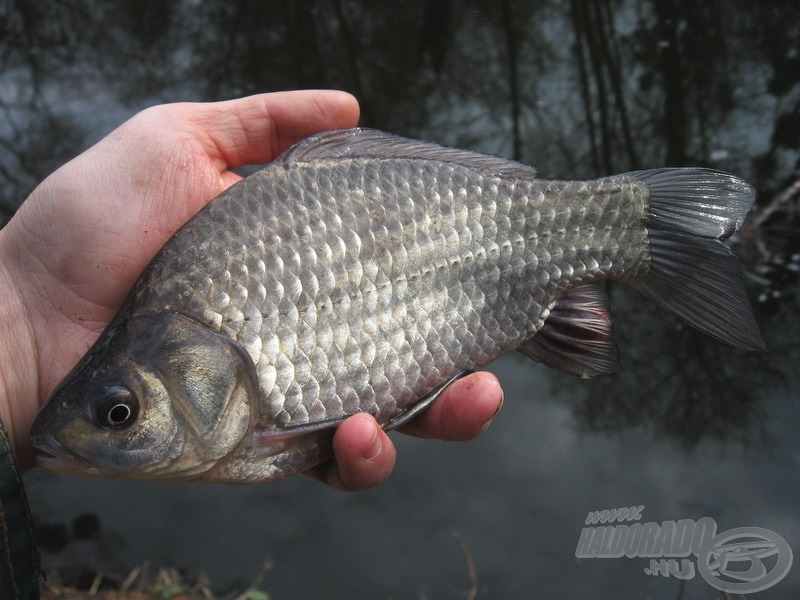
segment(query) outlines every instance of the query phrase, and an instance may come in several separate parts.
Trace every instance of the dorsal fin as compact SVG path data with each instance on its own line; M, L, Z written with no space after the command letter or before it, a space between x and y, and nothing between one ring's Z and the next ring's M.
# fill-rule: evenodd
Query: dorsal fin
M432 160L463 165L493 175L527 179L533 179L536 175L535 169L528 165L500 157L469 151L450 148L435 143L401 137L378 130L363 128L353 128L325 132L308 138L294 145L281 155L276 161L288 167L301 163L324 159L349 158L374 158L381 159L398 158Z
M595 284L583 284L569 289L557 300L543 326L534 336L518 348L520 352L555 369L585 378L619 371L618 353L612 334L612 325L606 293Z

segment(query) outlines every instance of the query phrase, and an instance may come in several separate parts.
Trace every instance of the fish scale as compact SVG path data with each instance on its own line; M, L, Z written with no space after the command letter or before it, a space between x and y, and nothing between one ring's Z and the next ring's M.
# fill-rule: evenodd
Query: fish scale
M54 469L112 476L241 482L277 479L309 468L331 456L332 430L348 416L361 412L372 414L384 428L394 428L424 409L455 378L515 349L550 366L584 377L613 372L618 366L606 297L594 283L607 278L620 279L709 334L742 348L763 348L732 253L719 241L739 227L755 196L751 187L732 175L701 169L657 169L580 182L538 179L533 169L515 162L357 128L324 134L302 141L269 166L228 189L175 234L147 267L117 316L90 351L60 385L34 425L31 441L49 454L39 462Z
M636 185L599 182L595 185L548 182L542 190L534 182L505 180L455 165L407 159L387 160L365 167L360 160L341 161L293 169L270 169L247 180L234 198L213 204L155 260L164 266L143 280L133 299L139 313L148 314L168 309L189 315L233 338L246 349L256 366L265 407L260 423L287 426L364 411L387 421L417 398L419 388L435 388L458 372L479 367L529 338L543 310L553 303L559 291L581 279L607 275L613 265L634 274L646 261L643 193L636 208L628 213L602 210L629 189L629 207ZM182 297L175 290L196 288L194 278L213 280L213 293ZM319 348L344 359L315 374L312 364L321 365ZM604 217L602 229L584 227L586 218ZM261 270L247 268L247 264L272 265L265 284ZM204 239L213 241L203 252L185 253ZM332 303L330 298L343 288L346 305ZM457 198L470 198L471 211L455 204ZM362 267L351 274L343 266L356 260ZM261 343L276 336L277 343Z

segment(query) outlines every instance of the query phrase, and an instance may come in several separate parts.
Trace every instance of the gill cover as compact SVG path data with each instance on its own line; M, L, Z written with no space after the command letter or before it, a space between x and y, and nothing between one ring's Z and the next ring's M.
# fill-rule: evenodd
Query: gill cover
M67 377L38 417L32 429L32 443L52 456L41 462L51 468L136 478L140 476L182 478L205 472L236 447L248 431L257 402L258 389L252 359L236 342L183 315L172 313L135 316L116 328L110 327L78 367Z

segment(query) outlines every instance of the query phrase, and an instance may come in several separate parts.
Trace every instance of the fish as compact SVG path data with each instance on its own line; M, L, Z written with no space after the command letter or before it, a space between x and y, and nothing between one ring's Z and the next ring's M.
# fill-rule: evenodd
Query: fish
M756 197L753 187L735 175L703 168L658 168L587 180L540 179L533 167L519 162L362 128L325 132L297 143L266 167L227 189L178 230L148 265L106 330L55 390L31 427L31 443L40 450L39 465L50 470L94 476L245 483L278 480L307 470L332 458L331 440L336 427L352 414L369 412L386 431L397 428L425 410L454 380L514 350L550 367L585 378L615 372L620 366L603 280L619 280L706 334L740 349L763 350L765 346L747 296L739 263L724 241L740 228Z

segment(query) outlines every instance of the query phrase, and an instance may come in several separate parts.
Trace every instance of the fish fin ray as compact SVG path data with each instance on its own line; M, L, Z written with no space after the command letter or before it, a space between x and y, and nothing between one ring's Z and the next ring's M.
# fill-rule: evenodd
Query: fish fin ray
M689 168L685 169L657 169L626 174L645 183L649 189L649 215L645 224L649 235L650 264L648 272L633 279L623 280L626 284L704 333L738 348L763 351L765 345L754 317L738 261L730 249L721 240L731 236L742 224L755 198L755 192L751 186L733 175L708 169Z
M650 231L650 271L635 279L623 281L628 285L663 308L672 312L697 329L717 339L739 348L751 350L765 350L765 345L750 306L738 261L730 249L719 241L660 231Z
M330 418L312 422L284 425L261 429L256 431L257 445L262 445L264 444L296 437L303 435L337 427L348 418L353 415L338 415Z
M451 148L434 143L406 138L369 128L353 128L325 132L308 138L294 145L275 161L290 167L298 163L303 163L321 159L368 158L398 158L433 160L458 164L494 175L512 177L523 179L534 179L537 171L531 166L504 158L470 151Z
M615 372L620 369L617 346L613 338L613 327L608 306L608 297L597 284L582 284L568 289L554 304L542 328L531 338L518 348L520 352L533 359L555 369L585 378Z
M755 201L756 193L752 186L738 177L725 172L702 168L661 168L631 172L623 174L645 183L650 193L648 225L657 229L681 232L711 239L726 239L741 227L749 210Z
M292 424L261 429L256 432L256 445L259 446L274 442L288 439L337 427L347 419L357 413L340 415L308 423ZM423 412L436 400L449 385L462 377L471 373L473 371L462 371L435 389L419 399L413 404L395 416L382 426L384 430L388 431L403 425Z
M408 407L402 412L390 419L383 427L384 431L389 431L399 427L405 424L423 412L436 400L440 397L444 390L457 380L473 372L471 371L462 371L446 382L424 396Z

